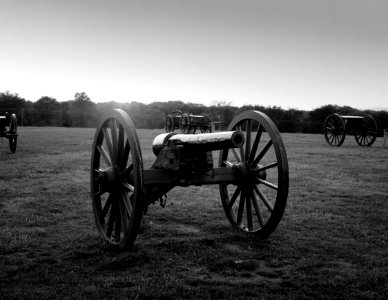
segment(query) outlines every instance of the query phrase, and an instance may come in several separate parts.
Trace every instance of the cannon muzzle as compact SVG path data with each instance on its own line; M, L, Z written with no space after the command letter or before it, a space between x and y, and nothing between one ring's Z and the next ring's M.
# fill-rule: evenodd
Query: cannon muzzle
M190 150L195 151L205 152L225 149L228 148L237 148L244 144L245 139L243 133L240 131L227 131L225 132L207 133L190 135L186 134L167 133L158 135L154 140L152 146L153 152L157 157L162 148L172 142L175 146L181 145Z

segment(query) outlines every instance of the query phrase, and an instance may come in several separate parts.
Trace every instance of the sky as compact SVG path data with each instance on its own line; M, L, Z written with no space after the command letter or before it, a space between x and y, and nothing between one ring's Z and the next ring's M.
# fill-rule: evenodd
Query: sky
M146 103L174 100L209 105L222 101L237 106L248 104L310 110L329 104L350 106L360 109L388 109L388 0L378 0L190 0L0 0L0 92L16 93L27 100L36 101L43 96L53 97L59 101L72 100L76 92L85 92L93 102L127 102L136 101Z

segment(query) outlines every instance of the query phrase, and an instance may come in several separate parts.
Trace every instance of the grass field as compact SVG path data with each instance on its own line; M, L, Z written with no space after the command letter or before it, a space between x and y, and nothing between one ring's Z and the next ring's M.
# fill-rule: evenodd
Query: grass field
M290 167L290 185L288 201L284 217L275 232L267 240L254 240L232 230L224 214L217 186L176 188L169 192L165 209L156 204L150 207L133 249L129 252L120 252L101 240L95 227L89 191L89 169L94 129L20 127L16 154L10 154L6 138L0 146L0 298L56 299L93 298L126 298L133 299L156 298L185 298L324 299L388 299L388 149L382 149L382 138L378 138L372 148L359 147L351 135L340 148L327 146L323 135L283 134ZM138 130L145 167L149 167L154 160L151 148L152 140L161 130Z

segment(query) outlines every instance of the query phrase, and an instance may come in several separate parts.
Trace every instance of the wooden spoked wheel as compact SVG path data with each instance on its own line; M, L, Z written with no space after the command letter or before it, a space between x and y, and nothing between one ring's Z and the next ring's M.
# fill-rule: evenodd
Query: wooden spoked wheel
M17 118L15 114L12 114L10 120L10 125L8 133L9 147L11 152L14 153L16 152L17 140Z
M363 126L361 131L357 132L356 131L355 138L357 143L361 146L370 146L375 142L377 135L378 129L377 124L375 120L372 116L368 115L364 117L364 119Z
M11 152L14 153L16 152L17 140L17 136L12 136L14 137L10 137L8 138L9 142L9 147Z
M327 117L324 124L324 135L326 140L329 145L334 146L341 146L345 139L345 124L343 120L340 115L339 115L335 113L328 115Z
M97 228L102 238L111 244L119 246L124 249L128 249L135 241L141 222L143 210L142 194L143 184L143 166L140 146L134 125L128 115L122 110L116 109L106 114L97 128L94 138L91 165L91 195L94 215Z
M191 125L190 124L188 133L191 134L195 134L196 132L197 126L195 125Z
M165 129L167 133L175 131L174 130L174 121L173 116L169 114L168 116L167 114L165 125Z
M187 134L190 133L190 122L189 117L187 113L185 113L181 116L180 121L180 129L183 134Z
M264 238L273 232L281 220L287 201L289 176L288 175L288 165L286 153L280 134L274 123L263 113L256 111L248 111L242 113L233 119L227 130L239 130L245 134L245 144L238 149L225 149L220 152L219 166L234 168L238 175L238 184L220 184L219 189L224 210L229 221L234 228Z
M209 116L208 115L204 115L204 121L201 127L200 128L202 133L211 133L212 129L211 120Z

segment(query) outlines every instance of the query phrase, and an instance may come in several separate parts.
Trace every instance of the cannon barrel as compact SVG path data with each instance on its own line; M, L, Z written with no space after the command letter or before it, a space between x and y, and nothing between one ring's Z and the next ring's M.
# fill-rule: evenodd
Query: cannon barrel
M205 152L209 151L220 150L230 148L235 148L239 147L244 144L245 139L243 133L240 131L225 131L227 132L207 133L190 135L182 134L171 133L161 134L156 137L153 142L152 147L153 151L156 156L160 153L161 149L169 143L173 143L175 145L182 145L194 151L200 151Z

